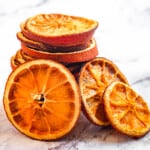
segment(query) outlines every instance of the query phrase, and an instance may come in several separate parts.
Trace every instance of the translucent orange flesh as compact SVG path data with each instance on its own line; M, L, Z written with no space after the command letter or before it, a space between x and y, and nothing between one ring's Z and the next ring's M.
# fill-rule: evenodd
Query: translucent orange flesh
M69 132L74 125L78 117L80 109L79 95L77 87L71 84L75 84L74 81L69 81L73 79L71 76L70 80L68 75L67 75L56 66L50 66L46 64L36 64L31 66L28 68L24 68L18 72L13 78L13 74L10 78L7 84L6 92L4 100L5 109L10 120L15 126L17 128L22 132L34 138L41 139L54 139L60 136L60 137Z
M105 92L104 100L106 112L109 119L113 126L121 132L134 137L139 137L143 135L150 130L150 112L146 103L141 96L140 96L132 90L129 86L119 82L118 82L111 84Z
M113 81L117 80L122 81L127 83L127 81L125 77L124 76L114 64L110 61L104 58L97 58L92 61L86 64L83 68L80 74L80 80L79 80L82 98L85 112L86 110L86 115L88 115L88 118L93 122L98 125L108 125L109 123L105 115L103 102L102 98L105 88Z

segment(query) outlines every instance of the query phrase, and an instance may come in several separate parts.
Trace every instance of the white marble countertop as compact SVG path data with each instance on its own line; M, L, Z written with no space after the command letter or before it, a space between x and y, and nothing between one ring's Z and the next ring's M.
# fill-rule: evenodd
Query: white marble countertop
M16 39L16 34L20 29L19 27L20 23L30 16L40 13L62 13L87 17L95 19L99 21L99 26L94 35L99 49L99 56L102 56L112 60L126 76L134 89L144 97L150 107L150 58L149 54L150 48L150 0L33 0L0 0L0 78L0 95L1 99L0 104L0 150L42 150L96 150L104 149L111 150L129 150L134 149L139 150L143 149L146 150L150 149L150 133L139 139L132 139L124 135L117 133L114 129L98 127L92 124L81 114L80 118L76 126L72 131L72 132L60 140L47 142L34 140L27 137L22 134L15 129L8 120L5 114L2 101L3 97L4 86L8 76L11 71L10 64L10 57L15 54L20 47L20 42Z

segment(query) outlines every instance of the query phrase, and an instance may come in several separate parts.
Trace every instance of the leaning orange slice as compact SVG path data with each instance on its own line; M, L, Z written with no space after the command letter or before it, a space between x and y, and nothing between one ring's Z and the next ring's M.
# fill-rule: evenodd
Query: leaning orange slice
M75 125L78 119L80 111L80 94L78 85L74 77L67 68L60 64L50 60L43 60L39 59L39 60L30 61L21 65L12 72L8 78L5 88L3 100L4 106L5 111L9 120L19 131L28 136L35 139L42 140L50 140L57 139L65 135L71 131Z
M92 122L97 125L103 126L107 126L109 123L109 121L108 121L104 111L104 107L102 98L105 88L112 82L118 80L123 82L128 83L127 79L126 78L116 65L111 61L105 58L100 57L93 59L94 60L87 62L82 68L79 77L79 83L82 99L83 107L83 111L88 119Z
M112 126L122 133L132 137L140 137L146 134L150 129L150 112L148 106L142 97L137 93L128 85L124 83L117 81L118 82L114 82L107 87L103 96L105 109L107 116Z
M95 31L98 26L98 22L94 20L82 17L77 16L73 16L61 14L38 14L38 15L28 18L24 24L24 28L25 32L23 32L24 35L30 39L37 41L42 42L49 44L53 46L74 46L86 43L91 39Z

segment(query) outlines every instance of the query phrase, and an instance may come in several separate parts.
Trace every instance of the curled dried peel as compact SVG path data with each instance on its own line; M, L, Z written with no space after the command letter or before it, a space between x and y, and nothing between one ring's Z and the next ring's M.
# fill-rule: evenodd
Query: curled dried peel
M102 98L106 87L112 82L118 80L123 82L128 83L127 79L115 64L109 60L105 58L101 57L98 57L88 62L82 67L79 78L79 83L82 99L83 107L83 111L89 120L93 122L94 124L102 126L106 126L109 125L109 121L108 121L104 111L104 107Z
M138 94L128 85L124 83L117 81L109 85L106 89L103 97L105 109L105 111L110 122L113 127L122 133L132 137L140 137L146 134L150 129L150 112L148 106L142 97Z

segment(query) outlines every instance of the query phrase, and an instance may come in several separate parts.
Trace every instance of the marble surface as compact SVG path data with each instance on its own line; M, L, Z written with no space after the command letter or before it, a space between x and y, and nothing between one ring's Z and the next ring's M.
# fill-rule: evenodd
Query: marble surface
M28 138L16 130L9 122L5 114L2 101L4 88L7 78L11 71L10 64L10 58L20 47L20 42L16 39L16 34L20 29L19 27L20 23L30 16L40 13L62 13L87 17L95 19L99 21L99 26L94 35L99 49L99 55L108 58L114 62L126 76L133 88L139 93L140 93L150 106L150 58L149 54L150 48L150 0L31 0L0 0L0 56L1 54L0 63L0 99L1 97L0 106L0 150L42 150L96 150L104 149L111 150L129 150L134 149L139 150L143 149L146 150L150 149L150 133L139 139L133 139L118 133L113 128L104 128L98 127L92 124L86 119L82 113L81 114L80 118L72 132L62 139L55 141L39 141Z

